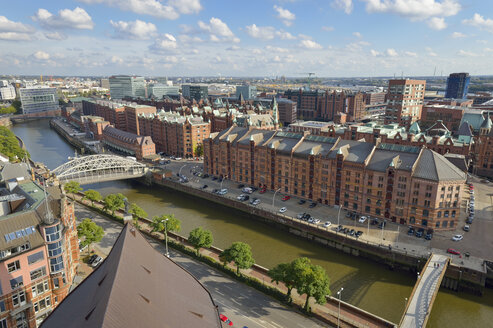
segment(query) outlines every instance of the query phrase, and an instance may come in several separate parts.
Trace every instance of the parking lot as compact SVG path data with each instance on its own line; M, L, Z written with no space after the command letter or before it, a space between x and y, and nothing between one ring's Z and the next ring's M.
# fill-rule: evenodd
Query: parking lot
M462 231L467 214L462 210L457 225L453 231L435 232L431 241L424 238L426 234L426 229L422 238L418 238L414 235L407 235L408 227L387 221L384 228L380 229L378 224L372 225L368 219L363 223L359 222L360 215L355 219L348 218L346 211L337 207L318 204L314 207L310 207L311 202L307 201L300 205L300 198L291 196L289 200L283 201L284 194L280 192L267 191L262 194L259 189L250 194L248 202L255 198L259 199L258 207L273 212L295 218L302 213L307 213L313 218L321 220L317 225L322 229L330 229L335 230L339 224L348 229L362 232L361 240L393 247L410 252L421 253L440 252L444 253L449 248L454 248L463 253L468 252L474 256L493 260L493 254L487 250L493 248L493 218L492 214L493 184L481 182L478 178L470 178L475 188L475 218L469 232ZM202 172L202 163L193 161L189 162L183 161L172 161L166 167L174 172L175 179L178 172L186 178L188 184L197 188L207 185L206 191L228 189L223 197L235 199L242 194L247 194L239 188L239 184L228 180L220 181L211 177L205 178L198 177L192 174ZM454 242L451 237L456 234L461 234L465 237L460 242ZM464 195L464 207L470 196L467 191ZM329 228L323 226L326 221L332 222ZM283 213L278 212L283 206L287 210ZM463 262L462 257L456 256L458 261Z

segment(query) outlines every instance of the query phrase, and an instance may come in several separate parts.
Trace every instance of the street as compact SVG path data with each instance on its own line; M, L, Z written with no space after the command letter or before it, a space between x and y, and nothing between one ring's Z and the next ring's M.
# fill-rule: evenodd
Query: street
M195 261L171 249L170 254L172 259L191 273L208 289L219 308L219 312L229 317L236 327L280 328L285 327L322 327L323 325L315 321L293 311L254 289L227 277L215 270L200 262ZM122 228L121 225L94 212L76 203L76 216L79 222L86 218L90 218L104 229L105 235L102 241L93 246L101 253L107 255L111 249ZM148 238L149 242L164 256L165 248L162 244Z

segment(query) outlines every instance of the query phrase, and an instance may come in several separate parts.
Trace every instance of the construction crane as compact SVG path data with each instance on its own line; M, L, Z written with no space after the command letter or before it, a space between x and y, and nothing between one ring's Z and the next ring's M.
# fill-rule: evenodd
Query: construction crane
M308 77L307 82L309 91L310 89L311 91L311 80L310 78L316 74L312 72L304 72L302 73L297 73L300 74L307 75Z

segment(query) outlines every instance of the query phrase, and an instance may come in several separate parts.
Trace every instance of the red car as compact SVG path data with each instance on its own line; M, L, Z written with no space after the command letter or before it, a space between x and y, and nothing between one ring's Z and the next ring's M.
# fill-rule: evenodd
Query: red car
M290 200L288 199L292 198L288 195L285 196L281 199L284 201Z
M448 248L447 250L447 254L448 253L456 255L460 255L461 254L458 250L450 248Z
M233 325L232 321L228 319L229 318L222 314L219 315L221 321L222 321L230 326L234 326Z
M259 192L261 194L265 193L266 192L266 188L262 188Z

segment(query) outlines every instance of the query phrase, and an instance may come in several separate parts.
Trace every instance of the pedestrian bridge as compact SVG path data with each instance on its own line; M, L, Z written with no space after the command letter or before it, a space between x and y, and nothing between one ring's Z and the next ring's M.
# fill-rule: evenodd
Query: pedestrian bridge
M401 320L400 327L403 328L420 328L425 327L428 319L436 296L450 261L449 257L444 255L432 254L428 260L421 273L406 306L405 312Z
M147 166L129 158L114 155L102 154L94 155L84 156L75 158L64 164L56 168L52 171L62 183L70 181L75 181L81 184L89 184L93 183L119 180L137 178L144 176L147 171Z

